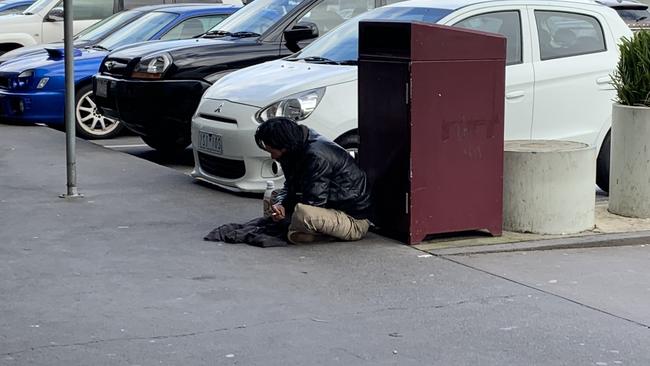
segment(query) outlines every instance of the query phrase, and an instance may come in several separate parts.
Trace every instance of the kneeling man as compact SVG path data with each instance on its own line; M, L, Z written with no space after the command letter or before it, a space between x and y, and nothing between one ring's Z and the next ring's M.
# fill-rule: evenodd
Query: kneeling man
M338 145L326 139L304 125L300 125L287 118L275 118L262 123L256 131L255 138L258 146L271 154L272 158L280 163L286 179L284 187L277 197L278 202L272 208L274 221L289 220L288 240L293 243L303 243L336 239L346 241L360 240L366 235L370 224L368 220L371 200L365 173L361 170L348 152Z

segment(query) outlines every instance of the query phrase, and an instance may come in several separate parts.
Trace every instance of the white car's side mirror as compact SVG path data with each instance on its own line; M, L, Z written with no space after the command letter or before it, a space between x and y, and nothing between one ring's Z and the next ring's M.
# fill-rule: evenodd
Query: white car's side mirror
M53 22L57 22L64 21L64 8L62 7L58 7L54 8L49 12L45 18L46 21Z

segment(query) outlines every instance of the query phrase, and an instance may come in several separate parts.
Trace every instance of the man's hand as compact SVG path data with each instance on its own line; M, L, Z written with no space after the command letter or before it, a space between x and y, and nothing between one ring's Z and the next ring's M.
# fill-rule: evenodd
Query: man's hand
M272 213L271 218L276 222L280 221L284 219L286 214L285 209L281 204L276 204L271 207Z

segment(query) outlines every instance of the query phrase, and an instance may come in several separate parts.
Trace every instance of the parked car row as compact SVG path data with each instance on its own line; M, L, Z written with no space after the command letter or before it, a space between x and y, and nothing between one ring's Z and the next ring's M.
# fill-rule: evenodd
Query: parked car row
M271 117L285 116L297 120L352 151L357 151L359 140L357 129L357 93L358 21L386 19L434 23L500 34L507 38L506 96L505 105L505 139L563 139L583 142L601 148L609 143L609 130L611 123L611 105L615 94L610 82L610 76L618 60L618 43L621 38L631 36L631 30L614 10L592 1L488 1L456 0L443 2L429 1L409 1L374 10L354 19L288 58L251 67L225 76L209 88L204 95L192 123L192 138L195 161L194 177L230 189L248 191L263 191L266 180L282 180L282 172L266 153L257 148L253 138L256 127ZM609 156L601 156L598 183L603 190L608 190Z
M156 149L172 153L186 148L190 143L190 125L192 117L205 90L218 80L232 71L290 55L348 19L384 4L385 0L256 0L200 38L172 42L139 44L113 52L105 60L95 81L95 92L98 104L105 115L120 120L131 130L140 135L147 144ZM144 65L156 65L148 68Z
M192 144L195 160L194 177L232 190L262 192L268 180L282 181L280 166L254 144L253 135L256 128L271 117L284 116L314 128L355 154L359 144L357 129L357 96L358 22L369 20L420 21L500 34L507 38L505 139L566 139L588 143L603 152L608 151L613 91L609 78L618 60L618 41L646 25L647 5L631 0L445 0L256 0L213 27L194 21L196 32L185 32L181 25L197 18L174 7L143 8L116 14L77 36L77 107L78 131L89 138L115 135L122 124L140 136L149 146L172 155ZM51 103L39 93L50 93L48 97L63 100L61 45L17 50L0 58L0 118L43 122L51 124L62 123L62 102ZM598 185L608 189L609 155L601 152L598 158ZM175 12L180 16L157 23L138 20Z
M111 50L130 44L154 40L173 40L196 37L206 32L240 8L232 5L188 5L166 5L148 6L122 12L110 17L98 27L77 37L75 45L84 47L75 49L75 73L77 130L80 136L88 138L108 138L117 135L123 127L119 120L105 117L97 111L92 90L92 77L98 70L103 59ZM44 48L38 48L27 51L17 50L12 52L23 53L22 57L14 57L4 61L0 60L0 116L6 120L49 124L55 126L62 126L64 122L64 71L63 48L61 44L54 44Z
M60 41L63 37L63 0L4 0L0 5L0 54L17 48L39 44ZM74 32L77 33L99 21L123 10L145 5L150 5L191 2L184 0L75 0L73 4L74 22ZM195 3L223 3L235 5L242 5L241 0L191 0ZM8 14L3 12L3 7L14 9L23 9L23 12L8 10ZM28 3L33 3L28 7L24 8Z

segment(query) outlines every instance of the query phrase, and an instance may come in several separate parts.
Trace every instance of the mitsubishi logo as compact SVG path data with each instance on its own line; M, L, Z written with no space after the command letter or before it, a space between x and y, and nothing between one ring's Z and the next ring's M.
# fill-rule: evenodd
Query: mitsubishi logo
M221 103L215 110L214 112L217 113L221 113L222 111L222 109L224 105L224 103Z
M114 61L108 61L104 64L107 70L110 71L116 66L116 62Z

